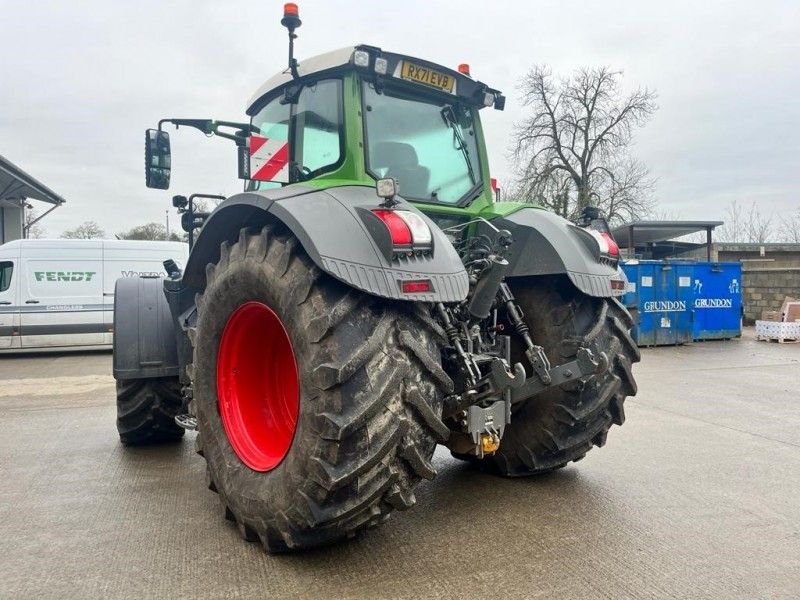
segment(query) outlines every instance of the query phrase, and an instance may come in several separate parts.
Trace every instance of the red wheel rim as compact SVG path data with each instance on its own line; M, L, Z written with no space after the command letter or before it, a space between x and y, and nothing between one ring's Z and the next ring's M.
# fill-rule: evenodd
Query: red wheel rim
M272 470L282 461L291 446L296 426L299 407L299 388L297 367L290 339L279 317L267 306L260 302L251 301L242 305L231 314L223 332L217 360L217 391L219 411L224 428L232 448L243 463L255 471L264 472Z

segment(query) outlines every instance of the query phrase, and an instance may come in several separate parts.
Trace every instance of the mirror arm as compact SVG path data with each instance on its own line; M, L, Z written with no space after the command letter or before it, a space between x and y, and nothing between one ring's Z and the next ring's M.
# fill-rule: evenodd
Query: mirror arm
M212 126L214 135L233 140L238 145L244 145L251 131L257 131L257 129L252 127L249 123L241 123L226 121L214 121ZM232 133L220 131L219 127L223 127L237 129Z
M214 121L207 119L187 119L168 118L162 119L158 122L158 128L160 132L164 123L172 123L178 128L182 125L195 128L207 135L214 133L213 128Z
M164 122L174 124L178 129L181 125L197 129L206 135L215 135L235 141L237 144L243 144L245 139L253 128L249 123L242 123L227 121L216 121L208 119L189 119L168 118L158 121L158 129L162 131ZM228 133L220 130L220 127L233 128L239 130L232 133Z

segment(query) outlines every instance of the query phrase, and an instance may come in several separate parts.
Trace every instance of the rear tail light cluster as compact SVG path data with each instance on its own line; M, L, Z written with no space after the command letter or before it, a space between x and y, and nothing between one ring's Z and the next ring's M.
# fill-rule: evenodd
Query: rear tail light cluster
M592 221L584 228L595 240L598 245L601 254L614 260L619 260L620 254L619 247L610 231L604 218L599 218Z
M602 252L616 258L619 258L619 248L616 242L610 233L606 232L599 232L599 237L598 242L600 245L601 252Z
M375 209L371 212L381 220L388 230L394 252L401 253L430 250L432 246L432 232L424 219L414 212L406 210Z
M592 229L587 229L588 233L590 233L597 243L601 254L617 259L619 258L619 248L616 242L609 232L602 232Z

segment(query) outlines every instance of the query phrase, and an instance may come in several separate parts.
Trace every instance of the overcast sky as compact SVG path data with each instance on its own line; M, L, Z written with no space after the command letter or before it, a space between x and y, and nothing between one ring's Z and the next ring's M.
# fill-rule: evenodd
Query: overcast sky
M626 87L646 86L659 92L659 112L637 135L636 153L657 179L656 195L663 210L685 218L718 219L730 201L756 202L765 213L800 208L800 100L800 1L562 1L513 2L405 0L401 2L300 0L302 24L296 54L301 58L350 44L367 43L452 66L468 61L474 76L507 93L506 111L482 111L493 175L506 182L512 170L507 150L512 124L522 118L515 83L534 63L547 63L559 74L580 66L607 65L624 70ZM279 24L282 1L125 0L80 1L0 0L3 25L0 58L0 153L66 198L68 203L47 217L43 224L52 238L85 220L96 220L111 234L151 220L163 222L172 194L199 192L230 194L240 190L233 144L221 139L206 139L194 129L171 131L173 154L172 186L169 191L147 190L143 180L143 131L165 116L242 120L246 101L263 81L286 66L286 33Z

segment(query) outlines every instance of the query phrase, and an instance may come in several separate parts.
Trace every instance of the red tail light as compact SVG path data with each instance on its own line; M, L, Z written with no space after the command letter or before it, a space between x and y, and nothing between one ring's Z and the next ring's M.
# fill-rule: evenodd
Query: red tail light
M394 211L390 210L373 210L372 212L385 224L390 234L393 246L411 246L413 240L411 230L404 220Z
M415 293L425 293L433 291L431 280L408 280L408 281L400 281L401 291L406 294Z
M401 252L430 250L432 246L432 233L428 224L418 213L408 210L373 209L372 213L380 219L388 229L394 249Z
M610 285L611 289L616 291L625 290L626 286L626 282L623 280L613 279L611 280L610 281Z
M619 253L620 254L618 245L611 234L607 232L603 232L599 235L604 238L608 246L608 250L607 253L611 256L615 257L619 257Z

